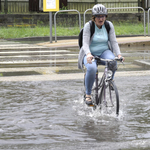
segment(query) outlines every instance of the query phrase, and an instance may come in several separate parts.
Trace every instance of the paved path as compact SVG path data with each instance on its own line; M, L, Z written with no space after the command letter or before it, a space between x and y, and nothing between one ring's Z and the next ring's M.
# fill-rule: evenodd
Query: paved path
M70 63L68 62L77 63L77 59L78 51L76 53L72 54L74 52L69 50L71 49L69 48L78 46L78 40L59 40L57 43L53 42L54 43L46 42L35 44L24 44L12 42L6 42L4 41L0 43L0 58L2 62L1 61L0 76L0 81L36 81L57 80L66 80L79 79L83 79L83 73L79 71L76 65L72 66L73 65L63 67L65 66L54 66L50 67L40 66L36 67L36 63L45 64L53 63L55 61L50 58L47 61L48 57L49 57L53 55L53 49L50 48L56 48L55 53L55 57L58 57L56 61L55 62L61 63L65 62ZM135 46L137 47L138 45L143 46L149 46L150 44L150 37L123 37L121 38L117 38L117 40L120 46L125 46L130 47ZM146 70L138 71L133 71L129 70L131 71L120 71L122 72L117 71L116 76L139 76L150 75L150 71ZM31 71L39 73L38 75L24 75L20 76L16 74L18 73L17 72L33 72ZM73 69L77 69L79 73L66 73L66 71L71 70L75 70ZM14 76L6 76L2 73L13 73L11 72L16 73ZM7 56L7 58L11 59L11 61L3 62L2 60ZM22 67L16 66L22 64L25 63L30 66L26 66ZM62 60L61 55L66 55L67 60ZM40 57L41 59L37 60L35 59L39 58L38 54L40 54L43 53ZM60 70L64 72L65 73L58 74L56 73L60 71ZM13 69L11 66L12 63L16 65ZM3 67L3 64L8 65L8 67ZM15 53L20 53L17 57ZM36 56L33 56L34 53L37 53ZM57 49L58 47L60 48L61 47L63 49ZM4 56L3 56L5 52L6 56ZM13 61L15 57L16 61ZM28 60L25 59L28 58Z
M81 81L84 77L84 73L71 73L67 74L56 74L42 75L38 75L18 76L4 77L0 77L0 82L11 81L11 82L22 81L22 82L27 81L56 81L61 80L59 81L64 80L76 80L81 79ZM135 77L140 76L150 76L150 71L146 70L147 71L134 71L120 72L116 72L115 77L126 77L124 76L128 77L135 76ZM102 76L102 73L99 73L99 76Z
M141 36L139 37L121 37L117 38L117 40L120 45L125 45L125 44L127 45L132 44L136 45L135 44L139 45L137 44L145 44L150 45L150 37L146 36L147 37ZM56 42L54 40L53 43L48 42L38 43L37 45L52 47L67 47L74 46L78 46L78 41L77 39L75 40L60 40Z

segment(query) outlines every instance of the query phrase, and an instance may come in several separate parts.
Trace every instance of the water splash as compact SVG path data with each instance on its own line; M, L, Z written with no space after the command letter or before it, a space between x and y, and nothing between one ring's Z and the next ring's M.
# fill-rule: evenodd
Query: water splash
M79 96L79 99L75 100L74 101L74 105L72 106L73 108L79 116L86 117L89 119L91 119L96 123L102 122L104 123L115 120L116 121L122 121L124 117L122 116L124 115L122 110L120 110L120 112L119 116L116 116L115 112L112 113L104 112L100 109L100 106L96 107L96 109L95 109L92 107L87 106L84 102L83 97L84 96Z

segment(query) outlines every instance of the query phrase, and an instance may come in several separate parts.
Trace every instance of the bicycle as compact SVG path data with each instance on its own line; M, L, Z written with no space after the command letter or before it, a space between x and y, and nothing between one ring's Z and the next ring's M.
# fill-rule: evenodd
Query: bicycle
M104 113L105 111L110 113L115 112L118 117L119 113L119 95L117 87L115 84L114 80L112 78L113 72L110 70L109 65L111 61L119 61L123 63L123 59L121 58L115 57L115 59L103 59L98 57L94 57L95 60L97 60L97 70L96 74L95 81L92 88L92 94L91 94L93 105L89 105L92 106L95 110L98 105L101 111L102 110ZM105 62L105 67L104 72L100 80L98 77L98 65L100 65L102 60L103 61ZM84 88L85 86L85 74L84 76ZM84 92L84 99L85 101L85 96L86 94Z

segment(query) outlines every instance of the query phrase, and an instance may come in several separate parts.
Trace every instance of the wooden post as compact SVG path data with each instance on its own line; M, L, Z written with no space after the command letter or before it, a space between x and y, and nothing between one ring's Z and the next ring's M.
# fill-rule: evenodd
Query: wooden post
M4 11L6 15L8 12L8 1L6 0L4 2Z
M0 1L0 12L1 10L1 0Z

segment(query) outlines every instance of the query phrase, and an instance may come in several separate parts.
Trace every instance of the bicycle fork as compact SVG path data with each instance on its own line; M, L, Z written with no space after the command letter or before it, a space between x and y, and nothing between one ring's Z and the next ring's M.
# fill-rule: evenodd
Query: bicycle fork
M98 99L98 71L97 69L95 80L96 86L96 90L95 88L96 93L95 98L97 106L99 102Z
M106 107L113 107L114 105L112 99L111 85L110 84L109 81L105 81L105 82L108 82L107 84L109 85L106 85L106 83L104 83L104 102ZM107 99L106 99L106 90L108 88L109 91L109 100L110 100L111 106L107 106ZM108 86L108 87L107 86Z

